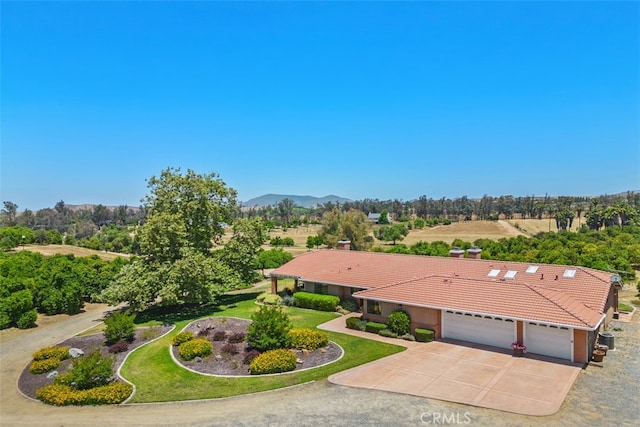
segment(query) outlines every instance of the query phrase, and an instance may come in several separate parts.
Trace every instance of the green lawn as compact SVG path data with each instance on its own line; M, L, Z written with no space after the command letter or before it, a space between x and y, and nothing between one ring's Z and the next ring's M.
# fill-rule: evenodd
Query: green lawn
M193 373L177 366L171 358L169 348L173 336L193 320L210 315L249 318L257 308L254 301L258 293L243 293L223 296L220 306L185 310L179 313L147 313L137 319L141 324L148 325L167 323L173 323L177 326L170 334L133 352L127 360L121 371L122 376L136 385L136 393L130 402L135 403L173 401L226 397L280 388L326 378L331 374L375 360L405 350L403 347L336 333L329 333L330 339L342 346L345 352L344 357L338 361L328 365L314 369L274 376L237 378L212 377ZM320 312L288 307L283 308L289 315L294 327L314 327L336 317L335 313Z

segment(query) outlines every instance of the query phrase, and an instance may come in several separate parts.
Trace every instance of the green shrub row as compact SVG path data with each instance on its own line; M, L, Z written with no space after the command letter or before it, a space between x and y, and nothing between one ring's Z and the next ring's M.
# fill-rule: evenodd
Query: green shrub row
M430 342L434 340L435 338L435 333L433 330L420 328L416 328L415 331L415 337L416 341L423 342Z
M287 372L295 369L297 361L297 357L292 351L284 349L277 349L264 352L253 359L250 364L250 373L253 375Z
M337 296L329 295L325 295L306 292L295 292L294 297L295 305L299 307L322 311L335 311L340 301Z
M193 339L194 339L194 335L192 332L188 331L184 331L179 333L173 338L172 342L173 346L179 346L184 343Z
M87 405L116 404L121 403L129 397L133 391L133 386L127 383L119 382L114 382L109 384L102 386L85 390L77 390L67 385L57 384L53 384L45 386L37 390L36 397L45 403L58 406L75 405Z
M55 357L39 360L34 360L30 365L29 369L32 374L39 374L51 371L58 367L62 361Z
M306 328L302 329L292 329L289 331L290 343L291 347L296 349L315 350L315 349L327 346L328 342L328 336L325 332Z
M60 360L64 360L70 357L69 352L70 347L66 346L52 346L43 348L33 353L32 357L34 361L39 361L54 358Z
M382 330L386 329L387 327L385 324L377 322L369 321L365 323L365 331L377 334Z
M184 342L179 346L178 351L181 358L188 361L192 360L196 357L205 357L211 355L213 352L213 346L210 341L206 339L199 338L197 339L192 339L188 341Z

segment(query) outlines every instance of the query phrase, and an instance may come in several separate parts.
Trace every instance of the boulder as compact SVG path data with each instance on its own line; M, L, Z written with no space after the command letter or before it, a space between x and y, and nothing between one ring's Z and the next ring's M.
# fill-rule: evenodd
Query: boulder
M78 348L70 348L69 350L69 354L72 358L76 358L81 356L84 355L84 351Z

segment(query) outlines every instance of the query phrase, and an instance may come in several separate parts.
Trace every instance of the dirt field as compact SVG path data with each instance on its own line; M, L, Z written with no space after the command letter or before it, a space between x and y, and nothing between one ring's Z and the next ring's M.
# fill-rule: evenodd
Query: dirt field
M540 219L542 220L534 219L515 219L513 220L505 220L512 226L519 229L526 234L531 236L541 232L557 232L557 228L555 219ZM581 225L585 224L585 218L575 218L571 228L572 231L578 231Z
M508 237L514 237L522 234L526 234L516 228L507 221L481 221L459 222L448 225L442 225L430 228L426 227L420 230L416 229L410 230L409 235L404 238L400 243L408 245L412 245L420 241L432 242L435 241L443 241L450 244L454 239L461 239L465 241L472 242L480 238L486 238L495 240ZM289 229L285 232L279 229L273 231L269 233L270 239L277 236L284 237L289 237L293 239L295 243L295 247L285 247L285 250L291 252L294 256L306 251L306 245L307 237L311 235L317 235L320 231L320 226L316 225ZM376 240L376 245L385 245L385 243ZM270 245L265 245L264 249L270 249ZM370 235L373 235L373 227Z
M26 250L40 253L44 255L67 254L72 254L78 257L83 257L93 255L98 255L102 260L110 261L118 257L125 257L127 258L131 255L126 254L94 250L75 246L50 244L52 245L25 245L24 248L20 246L15 249L16 253L18 251Z

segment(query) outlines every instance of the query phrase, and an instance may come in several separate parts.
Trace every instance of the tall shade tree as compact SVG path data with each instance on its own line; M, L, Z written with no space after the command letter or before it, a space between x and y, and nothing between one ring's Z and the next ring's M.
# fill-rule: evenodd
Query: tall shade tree
M156 303L167 306L195 303L213 303L218 295L240 284L242 276L228 263L213 254L210 249L214 242L220 242L224 229L223 223L230 222L236 205L236 192L227 186L216 174L200 175L191 170L184 174L178 169L169 168L161 172L160 177L153 177L147 181L151 193L145 198L147 219L140 231L140 250L142 258L123 269L102 295L103 300L109 303L128 302L133 310L142 310ZM242 245L236 248L239 257L247 249Z
M18 205L10 201L3 201L3 209L1 210L2 216L2 223L6 226L12 226L16 225L16 217L17 213Z
M159 177L153 176L148 181L149 194L145 199L147 214L147 221L143 226L140 233L142 254L164 261L171 261L181 258L180 248L186 247L207 255L214 243L221 243L225 223L230 223L236 206L236 191L228 186L215 174L200 175L189 169L186 174L182 174L179 168L166 168Z
M366 237L369 232L369 228L367 216L361 211L354 209L342 213L339 209L335 208L327 212L323 215L320 235L329 248L336 247L339 240L344 239L351 241L351 249L356 250L368 250L371 244Z

